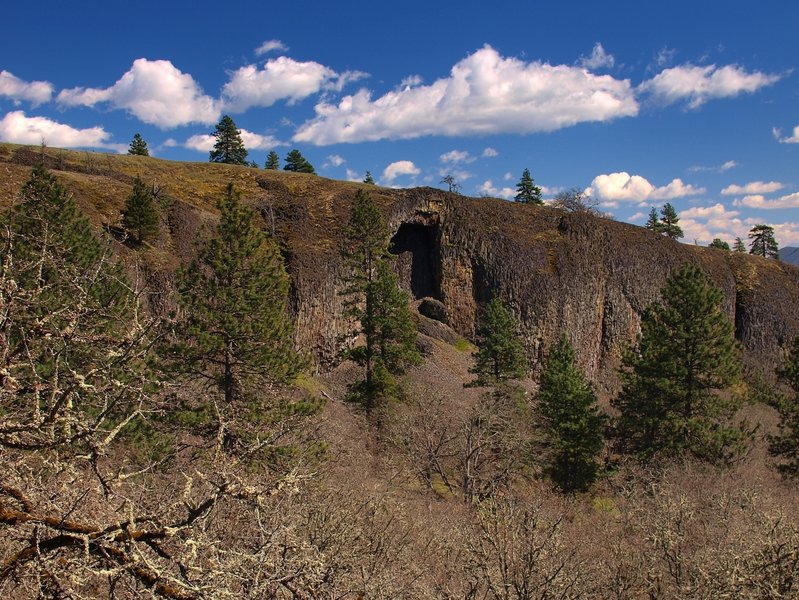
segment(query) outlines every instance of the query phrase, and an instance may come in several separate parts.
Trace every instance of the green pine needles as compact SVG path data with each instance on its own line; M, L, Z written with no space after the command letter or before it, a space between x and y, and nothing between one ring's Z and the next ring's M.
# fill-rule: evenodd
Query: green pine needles
M140 178L136 177L133 184L132 192L128 197L122 213L122 224L127 230L135 233L135 239L138 244L142 244L145 239L157 236L159 229L159 216L152 193Z
M481 316L477 336L478 350L474 357L475 363L469 371L477 377L469 386L495 386L511 379L519 379L525 377L528 371L527 359L518 332L518 326L508 310L499 298L494 297L486 306Z
M359 403L368 411L383 407L389 402L402 396L402 390L394 377L403 373L407 366L418 363L421 359L416 347L416 328L411 315L407 295L400 289L397 278L391 268L388 249L389 231L380 211L368 193L360 189L354 197L351 216L345 231L344 255L350 271L344 292L347 316L358 323L358 329L352 333L356 336L363 336L363 343L348 350L345 356L364 368L364 379L350 386L347 399Z
M537 396L545 437L547 472L560 490L566 492L578 492L587 490L598 476L600 467L597 459L604 447L603 432L606 416L599 411L596 397L588 381L576 365L574 350L565 336L561 336L545 360L539 382L540 387Z
M747 435L745 426L730 425L730 421L739 405L730 395L720 392L736 381L740 373L740 349L734 338L733 324L722 308L723 294L697 266L687 265L672 273L661 292L662 300L651 305L643 315L638 345L625 354L622 375L625 387L613 403L621 413L617 425L617 437L621 449L647 460L657 454L674 455L685 452L707 461L721 463L733 460L745 447Z
M179 276L177 283L185 318L178 326L176 338L180 341L170 349L169 356L178 370L207 381L222 394L226 404L243 397L251 397L270 384L290 382L305 364L302 359L292 348L292 329L287 310L288 279L278 247L254 225L252 211L241 205L238 194L230 183L225 195L219 202L220 218L216 234L203 248L196 262Z

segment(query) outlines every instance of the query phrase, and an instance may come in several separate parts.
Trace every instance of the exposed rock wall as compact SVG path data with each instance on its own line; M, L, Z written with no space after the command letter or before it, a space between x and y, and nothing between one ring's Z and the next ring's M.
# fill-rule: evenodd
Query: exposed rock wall
M564 331L574 345L581 366L601 388L612 389L618 382L615 372L623 348L638 335L642 310L655 299L669 273L688 261L699 264L725 293L725 309L734 321L746 362L769 373L783 358L784 349L799 332L799 268L776 261L677 243L638 227L581 214L567 214L552 208L521 205L493 199L471 199L430 188L395 190L323 179L315 176L219 165L175 163L140 157L102 156L58 150L44 160L75 194L79 204L97 227L113 228L134 175L159 185L169 206L164 218L165 238L148 253L134 253L120 245L120 253L126 261L143 263L153 310L166 314L174 309L174 270L192 261L200 241L214 229L214 203L232 181L244 200L261 214L263 228L279 243L292 278L291 307L296 316L296 345L314 356L321 369L334 364L354 325L344 317L343 281L347 271L341 255L341 238L356 188L367 188L382 209L395 236L396 269L405 288L417 299L431 296L443 304L449 325L465 337L473 337L480 307L494 295L500 295L520 321L530 364L536 370L554 340ZM0 144L0 202L7 206L44 150Z

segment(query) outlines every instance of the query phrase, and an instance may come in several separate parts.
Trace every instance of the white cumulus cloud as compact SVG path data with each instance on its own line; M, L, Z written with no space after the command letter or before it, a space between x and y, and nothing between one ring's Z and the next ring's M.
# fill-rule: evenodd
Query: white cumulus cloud
M663 104L671 104L683 100L688 101L688 108L697 108L709 100L736 96L744 92L752 93L765 86L771 85L779 80L782 76L755 71L750 73L734 64L720 67L715 65L699 66L687 64L663 70L653 78L641 84L637 90L651 94L654 100Z
M740 199L733 202L734 206L740 206L749 208L771 210L776 209L799 208L799 192L786 195L772 199L767 199L761 194L755 194L747 195Z
M458 136L551 131L583 122L601 122L638 114L638 106L629 80L618 80L608 75L595 75L578 66L552 65L503 57L490 46L485 46L453 66L449 75L431 84L391 91L376 99L365 89L344 98L336 105L321 101L315 108L316 117L300 126L293 137L295 141L322 145L393 139L409 139L432 135Z
M778 191L784 187L781 183L774 181L769 182L756 181L741 185L732 184L722 189L721 194L726 195L757 194L766 194Z
M597 42L594 46L590 56L581 56L578 64L584 68L593 70L601 68L608 68L613 67L615 63L615 59L613 55L606 52L601 43Z
M693 195L705 193L705 188L698 188L690 184L686 184L679 178L673 180L665 186L656 187L645 178L638 175L631 175L625 171L596 176L586 192L591 195L606 203L622 201L645 202L651 200L668 200Z
M699 207L693 207L679 212L680 221L679 225L683 229L685 241L690 242L696 241L702 244L709 244L715 237L731 243L738 237L745 239L749 227L740 217L740 212L733 210L729 210L721 202L711 206Z
M485 196L497 198L511 199L515 197L518 191L514 188L508 187L499 188L494 186L492 180L486 180L481 185L476 188L479 194Z
M718 166L693 166L688 168L688 172L709 172L722 173L730 170L741 165L734 160L729 160Z
M43 81L39 81L27 82L15 76L8 71L2 70L0 73L0 97L7 97L17 104L21 101L28 101L34 107L50 101L53 93L53 86L49 82Z
M407 175L415 177L420 174L420 170L412 161L406 160L399 161L393 162L384 169L380 180L388 186L392 185L399 176Z
M254 51L256 56L261 56L268 53L275 51L283 52L288 51L289 48L282 42L279 40L274 39L272 40L266 40Z
M475 161L475 158L470 155L468 151L451 150L451 151L440 155L440 161L445 164L452 164L471 163Z
M323 166L325 168L332 166L333 167L339 167L347 162L341 155L334 154L328 156Z
M37 145L43 142L49 146L75 148L109 148L121 153L127 151L127 145L110 143L111 134L99 126L82 129L77 129L65 124L57 122L45 117L27 117L23 111L14 111L6 114L0 122L0 140L7 142L21 144L33 144Z
M487 158L492 158L498 156L498 151L491 147L487 147L483 150L482 155L482 157Z
M793 130L791 136L782 137L781 132L778 128L774 128L773 131L774 137L781 143L799 143L799 126L796 126Z
M246 65L234 71L222 91L226 108L235 112L242 112L253 106L268 107L281 100L295 103L324 89L340 90L344 85L365 76L363 73L351 71L340 74L326 66L313 61L297 61L288 57L282 56L269 60L261 67L254 65Z
M127 110L143 122L165 129L193 123L212 124L220 118L220 106L216 100L204 94L191 75L182 72L167 60L150 60L141 58L134 61L132 67L113 86L106 88L74 88L61 91L57 98L60 104L66 106L93 106L99 103L108 103L115 108Z

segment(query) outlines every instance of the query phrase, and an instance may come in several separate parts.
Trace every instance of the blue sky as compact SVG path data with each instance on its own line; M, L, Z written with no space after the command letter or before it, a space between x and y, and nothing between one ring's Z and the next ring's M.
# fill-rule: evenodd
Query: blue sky
M754 223L774 224L780 246L799 245L799 22L799 4L793 1L657 2L400 2L215 3L202 1L11 2L4 10L5 32L0 38L0 141L125 152L134 132L140 132L158 158L206 161L213 125L228 113L242 130L251 158L262 165L270 148L282 155L297 147L324 177L361 180L366 170L387 186L442 185L441 176L453 174L465 195L511 197L525 167L549 195L569 187L586 188L619 220L643 224L650 207L671 202L680 214L687 243L744 237Z

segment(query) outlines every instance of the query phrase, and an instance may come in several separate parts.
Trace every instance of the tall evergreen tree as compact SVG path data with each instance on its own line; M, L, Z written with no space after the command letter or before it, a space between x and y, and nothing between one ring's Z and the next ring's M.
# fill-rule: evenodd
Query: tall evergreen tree
M486 306L481 316L477 339L478 350L473 358L475 362L470 372L478 377L469 385L480 386L490 386L499 384L510 379L524 378L528 371L527 359L519 336L517 324L508 310L498 297L494 297Z
M132 155L149 156L149 152L148 147L146 142L139 133L135 133L131 143L129 147L128 154Z
M136 233L136 240L140 245L146 237L154 236L158 233L159 217L154 201L152 193L140 178L136 177L134 181L132 191L126 200L125 206L122 212L122 224L128 230Z
M370 171L367 170L364 179L363 178L363 183L373 185L375 184L375 181Z
M728 460L741 450L745 439L744 430L726 423L738 407L735 402L713 392L728 387L736 380L740 372L739 348L734 338L733 324L722 308L723 294L697 266L687 265L672 273L661 292L662 300L649 306L642 317L641 332L637 347L627 352L623 358L623 390L613 403L621 413L616 427L621 449L647 459L660 452L671 454L688 451L701 458L715 462Z
M734 242L733 250L738 253L746 253L747 251L744 241L739 237L736 237L735 244Z
M561 336L544 363L539 383L537 398L544 421L544 428L549 455L547 471L557 486L564 492L586 491L595 480L599 471L597 459L603 447L602 432L606 418L598 409L596 397L589 383L575 364L575 352L565 336Z
M225 115L216 126L213 135L216 139L213 150L210 151L210 162L239 165L245 166L249 164L247 160L248 151L246 149L242 140L240 131L236 126L231 117Z
M658 215L657 209L654 207L652 207L649 214L648 219L645 225L645 228L656 233L663 233L663 227Z
M719 238L714 238L712 242L709 245L710 248L714 248L729 251L731 250L730 246L727 242L722 240Z
M751 228L748 237L752 240L750 244L750 254L762 256L768 258L779 259L779 249L778 244L774 236L774 231L773 227L763 224L758 224Z
M784 475L794 477L799 476L799 335L794 340L785 364L777 370L777 376L790 387L791 392L787 395L779 395L776 407L780 415L779 434L769 438L769 447L771 454L780 459L779 469Z
M292 348L292 329L287 310L288 279L278 247L253 224L253 212L240 204L239 195L230 184L225 195L219 202L220 218L215 237L208 242L190 268L179 276L177 285L186 318L178 324L177 341L166 353L177 371L209 382L223 395L226 405L241 397L250 397L265 385L290 381L303 366L303 360Z
M280 166L280 159L278 154L273 149L267 154L267 159L265 165L265 169L270 170L278 170Z
M540 205L544 203L541 197L541 188L535 185L530 173L529 169L525 168L523 172L520 180L517 184L517 193L514 199L518 202Z
M358 329L355 333L364 337L364 343L349 350L346 356L365 368L365 379L349 387L348 399L361 403L369 411L400 395L394 376L402 373L407 366L421 360L415 346L417 330L412 320L407 296L399 287L396 276L390 268L388 248L389 232L381 213L367 192L358 190L354 199L351 216L345 232L344 254L351 271L345 290L347 315L358 322Z
M285 160L284 170L294 172L314 174L316 169L305 159L299 150L295 149L289 152L286 157Z
M666 203L661 210L661 232L671 239L678 239L683 237L683 230L678 226L679 219L675 209L670 203Z

